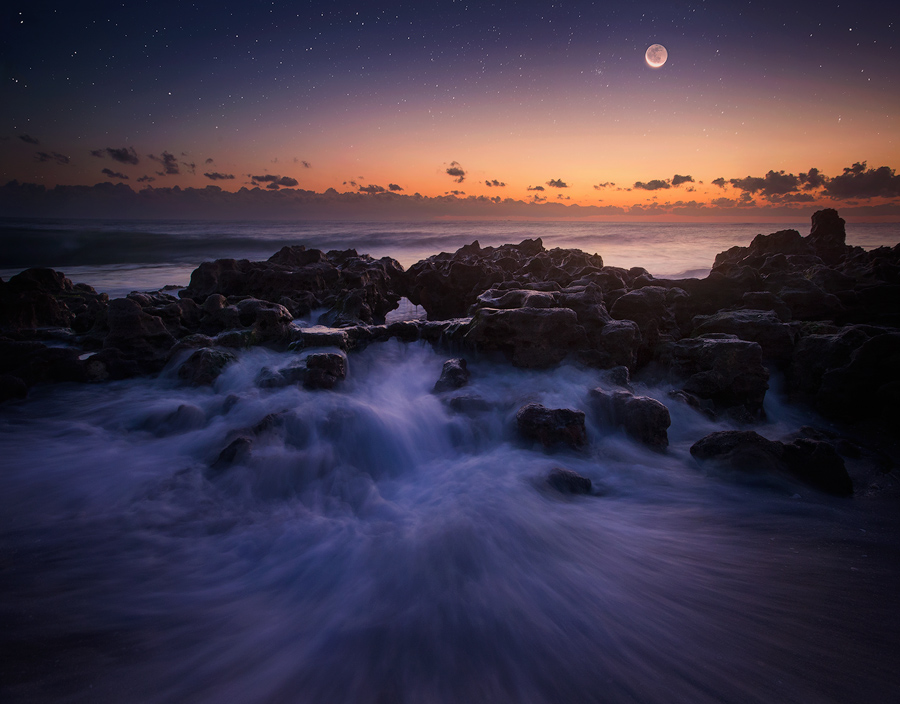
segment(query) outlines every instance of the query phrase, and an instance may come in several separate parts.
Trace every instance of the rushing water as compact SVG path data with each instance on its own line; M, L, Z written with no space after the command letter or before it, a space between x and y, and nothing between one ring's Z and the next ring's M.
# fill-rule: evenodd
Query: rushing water
M688 453L691 443L724 426L670 400L665 385L635 388L666 403L673 417L668 452L655 453L598 424L587 403L588 389L607 384L602 372L566 365L547 371L518 370L493 360L469 356L472 381L463 393L482 399L461 414L430 391L449 352L391 340L350 355L348 379L333 391L258 388L260 371L297 362L298 354L244 350L210 389L178 386L174 365L157 377L93 385L35 387L27 400L0 405L0 700L30 702L558 702L651 703L892 702L900 688L900 548L896 500L884 495L836 499L784 480L748 482L697 465ZM514 431L515 412L528 401L587 410L588 450L549 452L523 444ZM775 384L766 401L768 421L758 431L775 440L823 419L784 404ZM593 480L594 496L565 497L548 489L543 479L552 467L567 467ZM152 270L137 262L103 264L113 290L139 289L128 276ZM217 458L238 436L250 439L250 449L227 467ZM313 244L385 251L333 235ZM477 238L488 245L490 232L468 231L444 250ZM524 228L510 240L542 232Z

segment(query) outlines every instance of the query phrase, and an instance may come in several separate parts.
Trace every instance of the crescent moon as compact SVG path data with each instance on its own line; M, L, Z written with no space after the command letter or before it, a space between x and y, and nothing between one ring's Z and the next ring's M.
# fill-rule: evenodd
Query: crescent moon
M652 68L661 68L666 62L668 55L666 48L660 44L653 44L646 50L645 57L646 63Z

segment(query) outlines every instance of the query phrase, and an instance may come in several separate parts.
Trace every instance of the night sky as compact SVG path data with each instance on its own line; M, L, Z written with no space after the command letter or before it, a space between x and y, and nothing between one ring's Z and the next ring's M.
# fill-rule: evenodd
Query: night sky
M900 63L896 53L900 8L885 2L608 2L470 2L439 0L418 3L170 2L5 2L0 50L0 185L11 180L48 186L123 183L133 188L206 188L353 192L390 200L399 213L408 196L551 202L598 207L586 214L728 215L791 208L805 213L821 205L860 209L859 213L900 220ZM668 62L657 70L646 65L644 51L656 42L668 49Z

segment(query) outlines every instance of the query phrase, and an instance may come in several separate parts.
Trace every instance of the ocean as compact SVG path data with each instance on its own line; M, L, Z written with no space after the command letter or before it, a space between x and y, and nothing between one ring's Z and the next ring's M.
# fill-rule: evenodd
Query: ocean
M699 223L634 223L475 221L404 222L334 222L155 220L25 220L0 218L0 278L6 278L30 266L48 266L65 272L73 281L87 283L113 296L170 285L187 286L191 271L203 261L224 258L265 260L283 246L300 244L325 250L352 248L375 257L391 256L406 268L426 257L446 250L451 252L477 239L482 247L519 242L527 238L541 237L546 248L574 248L601 255L607 265L629 268L640 265L657 277L706 276L717 254L735 245L747 245L756 234L766 234L783 229L795 229L805 236L809 231L809 222L715 224ZM847 242L867 249L900 243L900 223L848 223Z
M899 524L892 474L860 487L854 498L833 498L786 479L734 477L696 464L688 448L711 431L738 428L671 400L666 383L636 376L635 391L666 403L672 416L667 452L655 453L602 423L589 409L588 390L614 387L602 372L567 363L545 371L516 369L489 358L467 355L472 378L465 391L482 402L460 413L431 391L451 350L394 340L348 354L348 379L333 391L259 387L262 370L284 368L310 351L243 350L211 388L182 387L174 363L158 376L99 384L34 386L27 399L0 404L0 694L10 702L353 702L668 703L889 702L900 691ZM656 275L708 270L716 252L782 226L453 223L391 225L215 223L6 223L2 267L50 265L113 294L187 282L191 269L204 259L228 256L266 258L287 242L394 256L403 264L477 240L486 245L540 236L546 245L598 251L610 265L643 266ZM515 433L515 411L529 402L587 410L587 450L549 452L525 444ZM840 431L808 408L791 405L775 372L765 402L766 420L753 428L770 439L786 438L804 426ZM556 466L590 477L596 494L568 497L549 491L542 478ZM847 240L870 247L900 241L895 226L852 227ZM219 452L241 436L253 439L249 452L226 472L214 469Z

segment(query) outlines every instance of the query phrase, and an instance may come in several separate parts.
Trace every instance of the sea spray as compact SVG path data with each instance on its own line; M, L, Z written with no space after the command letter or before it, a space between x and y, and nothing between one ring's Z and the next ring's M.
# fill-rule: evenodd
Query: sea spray
M669 450L656 453L603 424L588 406L588 389L611 385L603 373L566 364L549 371L520 370L481 358L469 358L470 384L457 392L431 393L445 357L428 346L391 341L349 356L347 380L332 391L309 391L298 385L266 390L255 383L263 369L290 366L305 354L244 350L210 388L180 387L173 367L154 379L33 389L29 400L6 405L0 421L0 453L6 459L0 525L5 562L2 609L6 631L6 689L18 700L80 701L83 693L129 701L542 702L884 701L898 681L879 664L897 645L897 616L883 585L896 577L896 550L881 534L891 519L786 481L749 486L695 464L687 450L694 440L723 426L668 397L666 385L634 388L667 404L672 416ZM522 439L515 431L515 412L527 402L586 410L588 449L547 451ZM592 480L594 496L559 495L543 481L552 467L568 468ZM781 414L775 392L770 392L771 423L760 432L781 433L805 419ZM223 449L240 436L247 440L244 453L220 462ZM455 407L447 399L463 395L479 402Z

